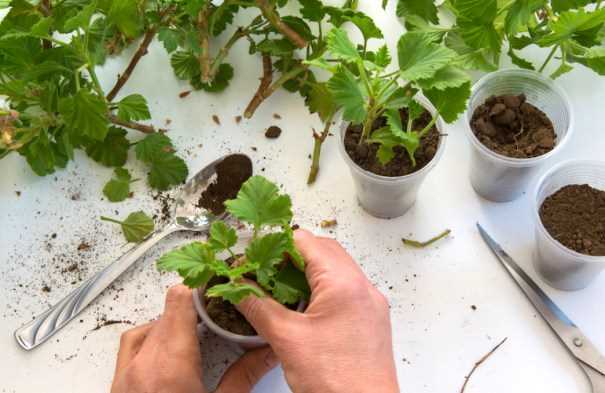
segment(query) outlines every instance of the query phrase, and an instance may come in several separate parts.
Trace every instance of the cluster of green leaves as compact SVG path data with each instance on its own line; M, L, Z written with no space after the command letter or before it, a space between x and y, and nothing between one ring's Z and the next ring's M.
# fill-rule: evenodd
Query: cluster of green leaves
M544 71L552 59L557 58L560 64L550 76L556 78L572 70L572 63L579 63L601 75L605 75L605 49L602 44L605 34L605 9L601 9L602 1L598 0L512 0L508 1L488 0L447 0L439 7L455 17L455 24L449 25L441 21L438 12L438 8L432 0L398 0L397 9L398 15L404 18L408 30L425 32L433 35L462 56L465 68L492 71L497 69L504 42L508 43L508 53L513 63L522 68ZM518 51L535 44L543 48L550 48L550 52L540 67L520 56Z
M211 297L220 297L234 304L238 303L248 295L264 296L264 290L270 293L281 304L295 304L309 295L309 289L304 273L304 261L294 245L290 223L292 219L291 201L289 196L280 194L277 186L261 176L254 176L244 183L236 198L225 203L228 213L251 226L254 232L243 254L238 256L233 249L238 241L237 231L222 221L214 222L211 227L208 242L194 242L164 255L157 262L158 269L162 271L176 271L183 277L185 285L194 288L204 286L215 276L224 278L228 282L207 288L206 294ZM243 281L244 278L252 279L258 286ZM262 235L264 230L278 229ZM221 253L228 258L220 258Z
M345 31L337 28L332 30L328 36L328 53L326 57L312 63L331 72L332 76L326 84L337 106L342 108L343 118L351 123L364 125L360 143L379 143L380 147L377 154L380 161L384 164L389 162L394 156L394 147L401 146L405 148L412 162L423 137L431 130L440 115L446 122L453 122L466 109L466 102L470 94L471 81L460 65L461 60L459 54L437 42L433 35L422 32L405 33L400 39L397 46L398 67L392 71L386 68L393 62L386 45L381 45L376 52L368 52L364 46L356 46L349 38ZM420 91L431 101L438 112L432 116L432 121L421 130L414 129L414 121L426 110L413 98ZM377 130L373 130L374 122L384 115L387 125ZM403 125L400 109L407 108L408 118L407 124Z
M1 4L11 8L0 24L0 95L5 96L10 110L0 114L0 159L12 152L17 152L25 158L35 173L42 176L64 167L73 158L75 149L82 149L92 159L105 166L119 168L125 164L131 144L123 127L142 128L153 133L153 128L135 122L151 118L145 98L138 94L133 94L116 101L104 92L96 76L96 68L104 63L108 54L118 52L133 39L159 22L162 11L159 7L143 8L144 3L137 0L51 1L29 2L25 0L13 0ZM149 183L153 188L164 189L185 180L187 171L183 161L172 152L154 160L138 157L150 165ZM123 187L120 196L108 191L115 199L122 199ZM150 135L140 145L148 139L159 137ZM114 183L108 188L116 188Z

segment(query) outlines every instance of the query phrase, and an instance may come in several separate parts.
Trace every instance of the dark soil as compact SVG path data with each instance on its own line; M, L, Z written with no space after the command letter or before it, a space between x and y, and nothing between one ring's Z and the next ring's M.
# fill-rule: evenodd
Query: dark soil
M227 301L220 298L213 298L205 297L206 309L211 320L215 322L217 325L226 330L233 333L245 336L254 336L258 334L252 326L236 308L234 305ZM218 284L227 283L227 278L215 277L208 284L208 288Z
M566 247L583 254L595 256L605 256L605 191L595 189L587 185L571 185L562 188L544 201L540 209L541 220L549 234Z
M271 139L278 139L282 132L282 130L280 127L276 126L272 126L268 128L265 133L265 137Z
M218 215L222 214L225 210L224 202L236 197L243 183L251 177L253 172L252 163L246 155L236 154L227 157L216 166L216 180L202 193L197 206L201 208L206 208L214 214Z
M385 165L381 164L376 156L376 154L379 148L379 144L358 144L362 133L362 125L350 125L347 129L344 142L346 151L353 161L362 168L366 170L382 176L397 177L407 175L418 171L427 165L434 157L437 151L439 145L440 135L438 130L435 126L421 139L421 143L415 154L416 162L416 166L413 166L408 154L406 150L402 147L398 147L394 148L395 156L390 162ZM432 118L429 112L424 112L413 124L414 129L420 130L426 127L430 122ZM379 129L386 125L386 118L382 117L376 120L372 127L372 131ZM400 110L402 124L407 124L408 115L406 109Z
M557 136L552 123L545 113L526 101L526 96L522 94L517 96L513 95L493 96L475 110L471 122L471 127L474 133L481 142L491 150L499 154L514 158L531 158L546 154L555 148Z

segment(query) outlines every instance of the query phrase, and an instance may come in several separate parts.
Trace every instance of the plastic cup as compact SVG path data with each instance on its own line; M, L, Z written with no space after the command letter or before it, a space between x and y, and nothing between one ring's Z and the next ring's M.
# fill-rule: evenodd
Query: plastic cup
M544 162L561 151L572 135L574 122L571 104L565 92L550 79L537 72L519 69L511 69L495 72L487 75L480 79L473 87L466 115L466 128L472 147L470 170L470 181L476 192L485 199L496 202L508 202L519 198L528 188L534 176ZM557 139L554 149L547 153L538 157L523 159L507 157L491 150L481 143L471 129L471 120L476 108L481 105L491 96L506 95L518 95L522 93L526 95L527 101L541 110L549 117L553 124Z
M418 171L408 175L396 177L381 176L365 170L356 164L347 153L344 144L344 140L349 123L343 122L340 132L340 151L351 172L355 186L358 200L363 209L373 216L380 218L395 218L403 215L413 206L417 198L418 190L429 172L434 168L444 152L447 138L443 133L444 126L442 119L438 118L436 126L441 136L436 154L428 164ZM416 97L417 101L434 116L436 110L425 97Z
M605 190L605 162L585 160L574 160L561 163L555 166L542 176L536 188L534 199L534 218L536 222L535 238L536 244L536 254L534 260L534 266L537 271L548 284L558 289L570 291L584 288L590 284L605 267L605 256L594 256L582 254L568 248L553 238L545 228L540 217L539 211L545 199L567 185L576 185L588 184L596 189Z

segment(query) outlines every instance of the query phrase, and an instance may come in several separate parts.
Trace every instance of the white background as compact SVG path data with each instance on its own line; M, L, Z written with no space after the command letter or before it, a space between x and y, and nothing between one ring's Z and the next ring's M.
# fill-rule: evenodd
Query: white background
M231 87L224 94L193 93L183 100L177 96L189 86L175 79L162 46L155 42L122 93L138 92L149 98L154 124L161 127L170 118L169 132L193 173L224 153L243 151L254 159L256 171L280 183L293 197L297 223L316 232L335 236L354 256L371 279L391 301L396 367L403 392L458 392L471 366L505 336L509 340L474 374L466 392L544 392L555 393L590 392L589 384L580 370L482 242L474 226L479 220L532 276L533 226L529 196L508 204L492 204L476 196L468 182L469 144L465 138L463 120L447 127L448 145L443 159L426 180L415 207L403 218L386 221L369 217L356 203L351 180L333 136L326 141L318 183L309 189L305 183L312 146L311 129L321 127L317 117L309 114L299 97L280 90L261 108L254 119L237 125L233 117L242 113L258 82L260 59L246 55L247 43L239 42L230 58L237 71ZM118 205L102 200L101 189L112 173L79 153L66 169L44 178L35 176L22 158L15 154L0 162L0 392L108 392L120 334L131 326L119 323L94 331L98 319L129 320L139 324L155 318L161 313L165 288L179 280L174 275L158 275L153 263L162 252L187 241L187 235L177 233L155 248L84 313L43 346L29 353L20 349L12 337L13 330L63 297L77 285L77 273L60 273L74 261L80 265L82 279L109 263L127 249L118 227L98 221L100 215L123 217L134 210L157 211L160 206L143 182L134 184L135 198ZM600 158L605 150L604 126L605 79L580 66L558 81L572 98L577 121L574 136L565 150L544 167L568 158ZM601 276L587 289L569 294L546 287L546 291L592 340L605 353L605 276ZM238 351L212 335L203 339L208 383L213 384ZM375 18L393 50L403 28L393 15L393 3L386 14L375 0L362 1L361 8ZM449 227L454 235L429 250L414 250L401 246L400 238L411 234L423 240ZM101 73L102 84L108 90L133 51L108 63ZM278 369L260 383L256 392L284 392L288 390ZM263 130L274 123L285 130L279 140L265 140ZM339 225L330 232L319 228L320 220L336 218ZM534 48L525 53L538 62L546 53ZM127 167L143 178L144 169L132 161ZM90 251L80 252L76 248L83 240L91 245ZM214 114L221 118L221 127L211 121ZM51 288L50 294L42 291L44 284ZM275 120L272 114L279 113L283 120Z

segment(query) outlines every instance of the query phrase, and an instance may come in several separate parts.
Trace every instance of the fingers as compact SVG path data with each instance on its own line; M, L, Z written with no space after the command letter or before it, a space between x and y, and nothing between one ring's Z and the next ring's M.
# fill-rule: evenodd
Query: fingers
M116 373L120 370L124 369L136 355L139 351L149 333L154 326L156 322L152 322L136 327L127 331L122 334L120 342L120 346L117 358L116 367Z
M264 348L256 349L246 353L237 361L232 365L229 368L223 376L215 392L216 393L249 393L258 382L271 370L278 365L279 361L273 351L269 346Z
M288 309L269 296L259 297L251 295L241 301L236 307L244 316L261 336L270 342L272 341L278 331L280 324L284 324L288 320L296 316L296 313Z

